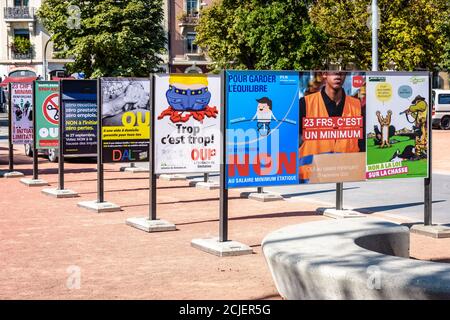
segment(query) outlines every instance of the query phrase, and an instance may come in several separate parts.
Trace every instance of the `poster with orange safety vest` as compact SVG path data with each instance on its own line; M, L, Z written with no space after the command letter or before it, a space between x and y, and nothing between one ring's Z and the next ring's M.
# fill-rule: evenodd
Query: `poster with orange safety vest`
M366 77L367 95L367 132L366 136L367 154L367 170L366 175L367 179L409 178L422 178L428 176L428 109L430 104L429 97L429 72L369 72Z
M300 113L299 140L299 182L304 184L361 181L366 179L365 164L366 159L365 150L365 107L366 101L365 72L325 71L312 71L310 72L300 72L300 98L299 107Z
M220 171L220 141L221 137L220 128L221 88L221 80L219 75L193 74L158 74L154 76L155 140L155 173L160 174L187 173L207 173Z
M102 131L102 158L104 163L149 162L150 124L150 90L151 86L150 79L146 78L100 78L101 93Z
M271 186L291 184L298 184L298 141L299 119L298 105L299 101L299 73L292 71L227 71L225 74L226 84L226 188L253 187Z

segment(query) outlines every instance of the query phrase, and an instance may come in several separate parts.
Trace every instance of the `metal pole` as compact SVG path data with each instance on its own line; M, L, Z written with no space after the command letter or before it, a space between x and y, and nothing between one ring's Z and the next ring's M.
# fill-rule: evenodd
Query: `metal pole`
M64 81L60 81L59 90L60 111L58 136L59 140L58 153L58 190L64 190L64 165L63 142L63 124L65 120L65 112L64 108L65 104L64 102L62 92L63 94L63 85Z
M431 122L432 116L431 99L432 85L431 81L433 77L429 76L429 101L427 122L428 140L428 146L427 150L428 156L428 178L424 178L424 225L428 226L432 226L432 128L430 124Z
M222 242L228 241L228 191L226 187L226 176L225 172L226 168L226 105L226 96L225 71L221 71L221 81L222 85L221 106L220 113L221 117L220 122L221 135L220 150L221 154L220 173L220 210L219 237L219 241Z
M343 210L343 183L336 183L336 210Z
M104 174L103 170L102 143L102 105L101 82L101 78L98 78L97 81L97 193L98 197L97 202L102 204L104 201Z
M209 173L204 173L204 181L206 184L209 180Z
M263 194L263 187L257 187L257 193L261 194L262 192Z
M151 114L150 129L149 154L149 220L157 220L157 211L156 213L157 205L156 201L157 195L157 181L155 171L155 122L155 96L154 98L155 80L153 74L150 78L151 84L151 88L152 94L150 110Z
M379 15L377 0L372 0L372 7L371 5L372 11L372 71L378 71L378 19L379 21L378 13Z
M51 36L47 41L44 48L43 62L43 66L44 80L47 80L47 56L46 58L48 44L49 44L51 40Z
M8 118L9 122L8 131L8 150L9 166L9 170L10 172L14 171L14 157L13 153L12 132L12 105L11 96L12 98L11 89L11 83L8 83Z
M33 81L33 86L32 84L33 90L32 88L33 92L32 104L33 102L32 108L33 128L33 146L32 150L33 154L33 180L37 180L38 178L38 151L36 146L37 142L36 121L36 109L37 111L36 104L36 96L35 98L36 92L36 81Z
M171 31L172 11L171 4L172 6L172 1L167 1L167 26L166 24L167 30L167 40L168 38L167 45L168 62L167 66L168 68L167 73L171 74L171 59L172 49L171 40L172 36Z

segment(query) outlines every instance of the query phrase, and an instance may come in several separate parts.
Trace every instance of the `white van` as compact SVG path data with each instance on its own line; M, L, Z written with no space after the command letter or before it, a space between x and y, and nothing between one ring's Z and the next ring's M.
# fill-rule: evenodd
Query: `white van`
M444 130L450 130L450 90L436 89L432 89L432 126L440 128Z

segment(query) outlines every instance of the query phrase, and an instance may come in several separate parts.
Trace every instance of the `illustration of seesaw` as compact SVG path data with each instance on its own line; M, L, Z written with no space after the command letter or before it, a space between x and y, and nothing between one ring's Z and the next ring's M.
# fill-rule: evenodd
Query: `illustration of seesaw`
M254 119L248 119L244 117L240 117L242 118L238 118L230 120L230 124L233 124L243 122L253 121L257 121L257 119L253 120ZM297 123L296 121L289 119L284 119L280 120L272 120L270 121L277 122L284 122L290 124L296 125Z

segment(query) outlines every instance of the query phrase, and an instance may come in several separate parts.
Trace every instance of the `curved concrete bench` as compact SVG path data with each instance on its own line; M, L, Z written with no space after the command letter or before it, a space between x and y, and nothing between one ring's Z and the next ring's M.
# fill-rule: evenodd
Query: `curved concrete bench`
M279 293L284 299L450 299L450 264L409 259L409 228L385 221L369 218L364 219L330 220L307 223L285 227L267 235L262 242L263 251Z

